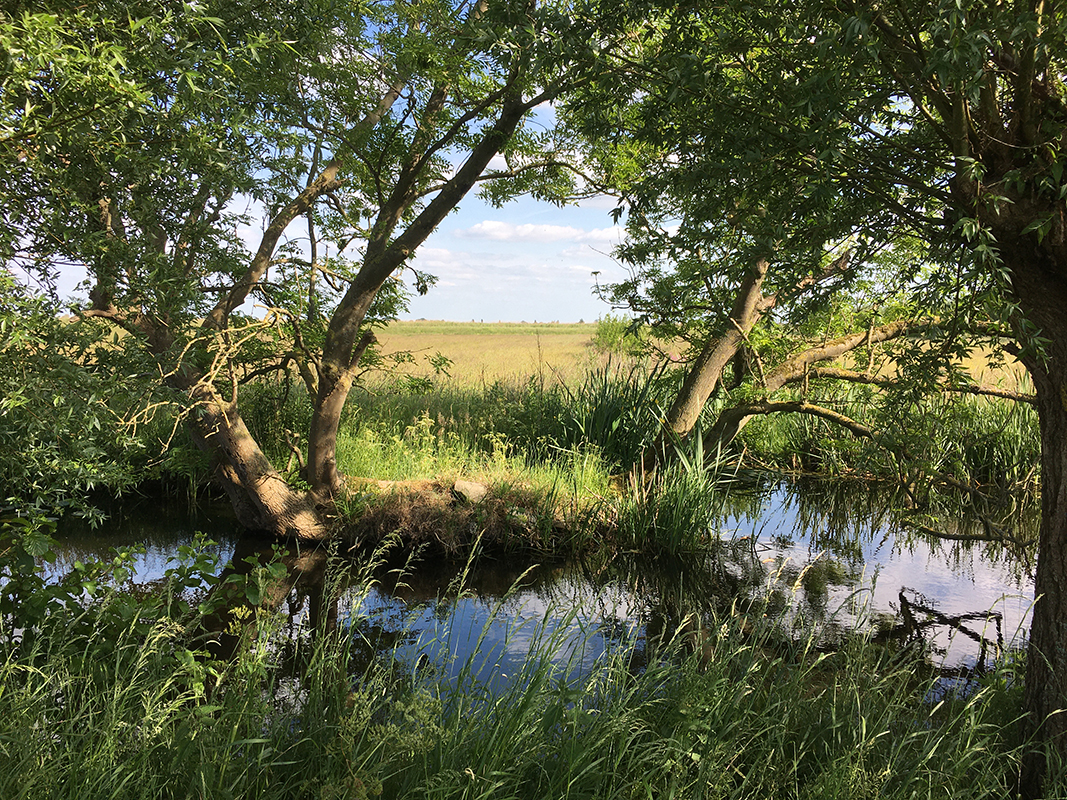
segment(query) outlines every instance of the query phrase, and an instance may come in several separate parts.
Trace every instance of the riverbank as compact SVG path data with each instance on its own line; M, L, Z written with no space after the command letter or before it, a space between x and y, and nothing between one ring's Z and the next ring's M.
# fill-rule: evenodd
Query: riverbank
M661 630L661 646L631 630L614 633L589 658L576 658L594 632L573 627L573 612L552 601L520 624L510 604L494 603L469 635L490 645L452 660L447 631L469 627L462 580L432 610L446 646L430 657L411 647L416 616L372 612L365 602L374 583L319 577L325 598L296 587L306 609L293 625L262 609L267 593L232 619L240 643L229 662L197 657L194 634L209 606L181 599L195 579L220 580L193 549L156 586L158 593L133 604L98 574L85 612L55 613L45 631L4 651L0 667L0 792L5 797L212 797L314 798L413 797L531 798L661 796L747 798L780 797L1003 797L1012 795L1019 754L1020 665L1010 658L937 704L927 700L934 684L907 652L854 636L828 652L817 625L797 640L782 639L780 625L792 607L764 603L741 613L728 606L696 627L676 622ZM272 578L254 570L240 587L242 597ZM500 618L506 624L503 638L488 627Z

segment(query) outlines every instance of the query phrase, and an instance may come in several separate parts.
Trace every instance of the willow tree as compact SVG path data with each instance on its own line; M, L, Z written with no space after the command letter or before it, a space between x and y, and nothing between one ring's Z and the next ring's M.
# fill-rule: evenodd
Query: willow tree
M713 10L669 9L638 26L625 51L617 56L611 82L599 82L573 95L565 105L574 125L584 133L601 180L624 199L616 214L627 219L628 241L614 252L631 273L628 279L601 287L602 296L656 328L663 337L688 343L683 382L665 414L663 435L645 451L642 467L647 471L672 450L668 443L691 435L712 395L731 403L725 387L742 390L747 416L714 428L704 445L725 447L749 415L797 409L852 424L842 416L812 403L776 403L766 399L791 382L775 378L801 360L808 366L931 327L931 307L914 316L899 295L907 276L887 276L886 262L903 263L910 230L868 193L841 192L837 177L813 156L838 143L847 132L834 125L812 124L813 114L825 115L826 100L813 99L804 83L788 79L790 55L767 45L761 28L751 28L753 16L729 7ZM753 377L764 397L758 406L750 395ZM896 254L880 252L894 233ZM787 14L780 19L784 31L796 22ZM774 91L759 90L765 81Z
M533 110L581 83L602 42L572 3L426 0L410 3L278 2L122 5L23 11L3 18L14 42L35 31L51 31L59 58L43 58L29 46L11 49L15 92L5 94L5 169L25 192L9 214L8 260L44 274L66 260L89 270L89 303L77 310L83 318L105 320L128 331L129 343L150 353L164 382L178 393L186 428L207 453L244 526L281 535L322 538L332 503L344 485L336 460L338 423L368 341L364 323L381 289L395 279L436 226L478 184L496 183L495 200L523 190L548 195L569 191L555 131L525 127ZM313 395L305 490L290 486L248 430L241 413L239 363L248 346L261 346L268 323L291 338L275 368L286 368L295 360ZM299 255L278 248L296 228L310 237L304 288L296 291L286 267ZM65 68L79 60L95 63L106 58L103 82L92 84L101 101L72 85ZM249 204L263 213L262 232L250 247L235 233ZM129 91L105 97L109 75ZM71 105L70 120L54 125L58 105ZM266 316L248 313L252 302L267 308Z
M805 207L808 191L833 192L848 223L860 227L868 244L888 246L903 232L927 243L926 272L913 272L903 263L896 275L910 290L915 309L945 311L939 347L911 353L917 380L942 368L933 357L958 351L966 332L978 328L1025 365L1034 383L1041 436L1041 523L1034 609L1026 681L1026 703L1032 728L1067 759L1067 514L1067 194L1063 152L1067 137L1067 23L1060 5L1039 0L1006 3L969 0L934 2L839 0L783 3L728 2L711 7L637 2L621 7L649 23L641 46L655 52L620 61L621 80L654 80L634 89L639 97L658 97L673 135L684 134L693 147L665 163L670 167L698 165L689 174L719 176L714 184L727 198L752 186L756 200L774 184L795 190L797 208ZM1047 764L1037 750L1025 764L1024 787L1037 794ZM719 206L717 219L729 218L730 209Z

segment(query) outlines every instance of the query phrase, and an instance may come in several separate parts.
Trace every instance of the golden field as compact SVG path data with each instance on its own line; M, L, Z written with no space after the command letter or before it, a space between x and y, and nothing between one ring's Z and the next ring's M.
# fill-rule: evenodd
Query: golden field
M489 385L499 380L523 382L530 377L567 381L581 375L586 368L604 358L592 348L596 323L488 323L415 320L393 322L377 333L383 355L406 351L414 355L416 363L404 366L403 373L430 376L434 372L427 359L438 352L452 361L448 371L452 381L465 385ZM1023 366L1009 356L1001 363L990 363L990 351L978 348L963 363L964 369L979 383L1014 391L1033 391ZM891 375L896 371L892 360L884 360L875 368L880 375ZM867 366L846 358L845 365L863 371Z
M591 346L596 325L592 323L484 323L417 320L392 322L377 334L382 352L385 356L402 351L412 352L417 362L404 368L409 374L430 375L433 371L427 359L438 352L452 361L448 371L453 381L469 385L488 385L500 380L524 380L533 375L546 380L568 380L578 375L597 358Z

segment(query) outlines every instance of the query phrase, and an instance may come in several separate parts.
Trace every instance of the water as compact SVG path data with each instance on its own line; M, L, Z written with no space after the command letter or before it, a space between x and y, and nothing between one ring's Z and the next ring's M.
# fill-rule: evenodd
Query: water
M850 497L850 507L843 509L827 503L827 496L782 489L757 498L752 508L724 519L724 536L752 536L774 582L782 591L798 587L799 607L824 623L848 629L865 617L902 623L901 608L905 604L919 623L928 622L922 631L930 656L948 669L977 665L984 648L964 630L987 640L986 653L993 655L989 646L1020 647L1025 643L1033 595L1033 580L1025 565L999 545L937 541L902 533L902 528L889 522L890 510L878 505L878 493ZM979 617L961 621L963 628L938 622L938 619L973 615Z
M828 644L857 626L880 626L884 636L906 636L921 643L931 664L948 672L974 666L996 656L997 647L1023 644L1034 587L1026 569L997 546L928 542L900 532L879 495L776 487L772 490L732 494L714 533L714 545L704 557L649 563L623 556L540 566L486 558L471 565L432 562L378 569L369 582L366 570L353 566L332 606L323 605L322 588L327 581L325 555L286 550L289 580L275 589L272 602L289 615L287 627L294 636L323 620L350 630L369 659L390 651L413 669L429 667L452 679L468 671L489 686L516 673L538 641L549 638L556 662L572 674L591 669L610 648L631 648L640 660L650 637L670 635L689 615L727 609L737 599L763 598L798 636L815 629ZM133 560L134 582L145 585L160 579L183 545L191 545L200 531L215 542L209 550L221 559L270 558L273 543L239 537L228 506L209 506L195 510L143 501L126 505L105 530L61 529L57 561L47 569L58 577L78 560L111 559L111 548L139 544L144 550ZM903 609L916 624L913 630L902 629ZM946 624L962 614L976 618Z

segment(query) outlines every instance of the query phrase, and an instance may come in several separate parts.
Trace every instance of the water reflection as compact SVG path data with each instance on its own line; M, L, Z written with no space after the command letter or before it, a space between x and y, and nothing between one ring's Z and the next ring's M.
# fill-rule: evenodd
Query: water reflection
M55 563L45 565L46 576L54 579L70 571L76 561L110 560L113 549L139 547L145 551L136 556L133 566L139 582L148 583L162 577L182 546L192 546L200 533L214 543L206 550L224 562L230 558L240 537L235 517L229 502L215 501L191 505L185 502L149 497L127 497L107 508L108 520L101 526L91 527L83 520L71 518L63 520L56 534L58 544Z
M901 597L933 612L935 623L922 626L922 642L932 660L952 669L978 665L983 654L992 655L987 643L1000 641L1009 648L1024 643L1034 586L1025 559L1013 550L992 542L939 541L913 533L901 523L901 512L892 494L869 487L811 481L738 500L721 522L724 537L750 535L757 539L769 569L771 591L785 595L798 589L798 609L806 609L830 631L850 629L865 618L905 627ZM958 626L936 621L972 616L968 630L977 631L983 643L960 631ZM951 533L974 533L979 524L957 520Z
M780 615L789 634L800 637L815 629L826 646L857 626L879 626L881 640L919 644L925 658L950 670L974 665L1023 640L1033 587L1020 560L994 545L934 542L902 531L890 496L872 491L806 485L730 494L718 526L719 536L700 557L646 560L606 553L566 563L533 565L486 557L469 565L412 559L371 568L318 550L276 547L269 542L236 536L231 516L222 509L206 514L148 504L127 508L107 531L61 530L58 562L48 568L59 575L79 560L110 557L110 548L138 543L146 549L134 562L135 580L143 585L159 579L182 545L191 545L196 530L208 533L229 564L221 577L222 608L204 624L212 652L227 658L239 644L244 622L254 618L250 598L284 615L285 639L278 657L283 673L298 674L297 643L328 630L351 638L352 674L386 653L412 670L431 669L447 679L476 679L489 687L515 673L533 649L546 642L560 668L575 674L592 668L606 651L625 647L638 670L660 643L681 632L692 650L709 646L701 630L728 616ZM282 568L267 580L255 569L280 557ZM248 594L252 573L260 583Z

